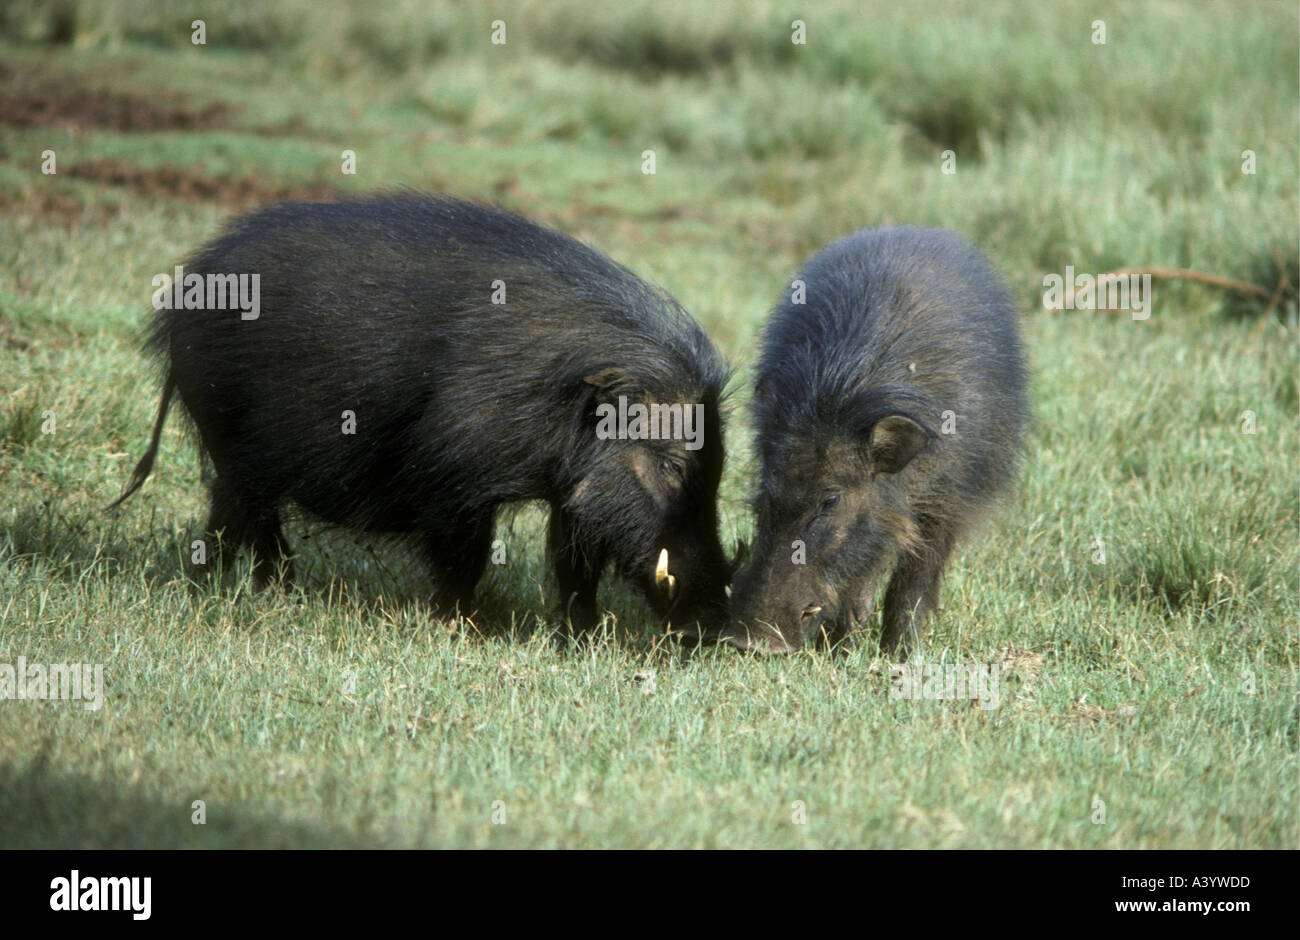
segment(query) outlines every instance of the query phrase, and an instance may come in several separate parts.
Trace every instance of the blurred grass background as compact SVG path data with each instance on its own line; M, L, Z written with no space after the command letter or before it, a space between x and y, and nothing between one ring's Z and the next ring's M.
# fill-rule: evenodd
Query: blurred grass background
M455 3L229 2L206 13L207 45L191 44L192 7L174 2L10 2L0 20L0 661L105 663L107 706L96 714L67 703L0 702L0 845L834 846L1295 847L1297 843L1298 394L1296 284L1300 282L1300 46L1296 5L1263 3L772 3ZM717 650L688 658L662 640L631 594L609 583L610 632L585 651L556 647L539 509L527 506L500 521L511 562L484 578L479 617L442 623L420 606L428 574L408 553L301 520L293 528L304 590L287 596L188 584L186 556L206 513L194 452L173 419L153 478L117 518L101 515L146 443L157 395L136 347L155 273L168 270L234 212L264 201L406 185L501 203L584 239L674 292L739 367L722 500L725 542L749 533L748 367L765 312L811 252L858 227L903 223L953 228L993 258L1024 308L1036 414L1021 488L953 564L927 657L1008 665L1002 706L986 713L963 702L893 702L870 634L848 652L759 661ZM1093 274L1136 264L1187 268L1255 284L1268 298L1187 280L1156 281L1151 319L1042 308L1042 278L1070 266ZM190 825L192 800L208 801L208 826ZM342 150L356 151L357 174L339 174ZM57 175L40 173L44 150L56 152ZM657 173L640 172L645 149L656 151ZM807 804L807 824L791 823L793 801ZM805 22L807 44L791 43L794 19Z

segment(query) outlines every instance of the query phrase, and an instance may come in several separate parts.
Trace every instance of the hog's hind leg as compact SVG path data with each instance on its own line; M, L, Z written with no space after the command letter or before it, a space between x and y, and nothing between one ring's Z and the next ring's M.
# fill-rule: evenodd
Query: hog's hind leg
M489 560L494 528L494 515L490 512L474 520L442 529L426 539L426 552L437 581L437 587L433 596L434 607L441 613L467 615L473 612L473 599L475 588L481 578Z
M212 571L218 571L230 552L246 546L252 551L254 560L254 583L260 589L275 581L286 587L292 584L293 577L290 547L282 531L279 510L276 502L243 494L219 474L212 484L211 505L206 534L211 555L208 560Z

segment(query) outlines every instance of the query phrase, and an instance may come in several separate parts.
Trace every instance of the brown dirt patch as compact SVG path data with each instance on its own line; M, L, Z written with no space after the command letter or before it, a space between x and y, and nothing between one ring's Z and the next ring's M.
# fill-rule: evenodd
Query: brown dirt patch
M1111 709L1081 701L1072 704L1070 713L1064 719L1065 724L1074 727L1086 727L1131 721L1137 716L1137 707L1133 704L1123 704Z
M37 188L29 186L20 191L0 191L0 213L22 212L33 214L43 219L70 224L80 224L93 221L101 221L113 213L107 206L92 212L82 200L59 188L51 185Z
M161 195L177 199L207 201L236 206L242 206L280 200L325 200L339 196L339 190L323 181L305 184L288 184L261 180L251 176L233 177L215 177L174 167L143 168L121 161L98 157L72 165L61 172L70 177L125 188L146 195Z
M60 81L0 92L0 124L21 127L53 126L70 130L103 129L125 132L210 129L223 126L229 121L230 109L223 103L213 103L199 108L101 89L89 89Z

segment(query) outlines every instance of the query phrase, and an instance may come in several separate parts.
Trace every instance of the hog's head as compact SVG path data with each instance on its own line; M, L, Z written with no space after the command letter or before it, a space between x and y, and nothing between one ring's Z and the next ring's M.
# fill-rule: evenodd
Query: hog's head
M726 621L727 588L732 572L718 539L717 496L724 458L721 388L701 387L651 390L623 369L607 368L583 377L590 390L584 432L591 435L583 469L564 507L575 525L575 537L610 559L621 576L640 589L652 609L673 629L717 629Z
M919 536L908 506L902 472L935 436L917 418L904 413L857 410L861 421L834 421L827 430L810 427L771 435L762 445L763 476L756 502L757 532L753 561L736 577L729 623L713 637L737 647L767 652L791 652L816 639L836 639L846 631L850 618L869 609L877 567L894 552L914 549Z

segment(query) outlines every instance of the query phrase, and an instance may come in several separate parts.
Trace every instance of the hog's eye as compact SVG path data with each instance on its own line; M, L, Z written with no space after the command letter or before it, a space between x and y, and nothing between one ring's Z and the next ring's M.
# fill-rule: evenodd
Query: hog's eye
M683 479L684 475L684 466L680 460L671 457L663 459L660 466L662 472L669 477L679 480Z
M819 508L819 514L825 514L831 512L837 507L840 501L840 497L837 493L827 497L823 500Z

